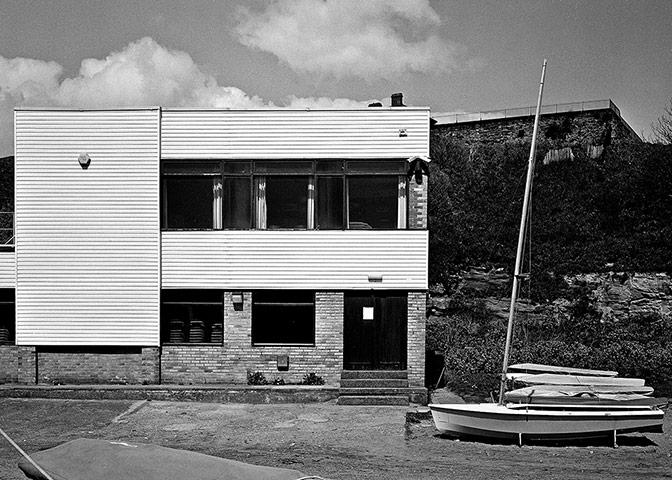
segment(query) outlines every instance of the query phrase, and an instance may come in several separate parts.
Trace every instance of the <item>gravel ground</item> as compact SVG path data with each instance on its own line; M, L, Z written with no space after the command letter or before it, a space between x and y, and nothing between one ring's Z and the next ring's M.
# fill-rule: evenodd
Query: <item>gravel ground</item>
M657 479L672 478L672 421L666 416L665 433L619 437L620 448L614 449L606 445L562 446L530 446L496 445L453 440L440 436L430 420L416 417L407 422L407 407L371 407L339 406L332 402L323 403L270 405L155 402L0 399L0 427L29 453L52 447L69 440L81 437L163 445L259 464L286 467L330 479L463 479L488 480L501 478L516 479ZM4 480L24 480L24 476L16 466L20 456L4 439L0 438L0 477Z

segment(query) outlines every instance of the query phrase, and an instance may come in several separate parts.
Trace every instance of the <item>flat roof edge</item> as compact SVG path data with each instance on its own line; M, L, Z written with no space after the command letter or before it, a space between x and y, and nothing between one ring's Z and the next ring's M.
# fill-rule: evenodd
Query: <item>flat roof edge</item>
M378 107L326 108L300 108L278 107L274 108L268 107L253 108L205 107L163 107L159 106L147 107L126 107L94 108L51 107L27 107L15 107L13 111L62 111L66 112L125 111L150 111L155 110L170 111L203 112L275 112L290 111L295 112L328 111L430 111L430 107Z

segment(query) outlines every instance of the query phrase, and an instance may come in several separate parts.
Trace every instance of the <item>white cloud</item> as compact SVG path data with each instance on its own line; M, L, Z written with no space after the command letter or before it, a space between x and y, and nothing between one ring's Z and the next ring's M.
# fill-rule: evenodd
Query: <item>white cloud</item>
M293 108L310 109L333 108L344 108L342 109L353 108L366 107L371 103L379 101L377 100L360 101L343 98L338 98L334 99L327 97L297 97L293 95L286 98L286 107Z
M59 104L65 106L90 107L144 106L151 105L204 107L209 106L223 106L237 108L246 108L263 106L263 101L257 97L251 97L235 87L224 87L219 85L214 77L203 72L187 53L166 48L147 37L130 44L122 51L110 53L105 59L83 59L78 77L65 79L60 85L56 98Z
M62 79L63 67L56 62L22 58L6 59L0 55L0 156L11 155L13 151L13 109L21 106L44 107L105 108L150 106L242 108L275 107L272 102L266 102L257 96L250 96L237 87L219 85L215 77L204 72L186 52L168 49L148 37L129 44L122 50L111 53L103 59L83 59L77 76ZM370 103L346 99L314 98L300 98L290 95L284 104L293 108L358 107Z
M464 48L440 37L438 33L440 19L427 0L276 0L261 11L243 7L238 12L237 34L240 42L249 47L272 53L297 72L338 77L358 77L366 79L390 79L409 72L432 73L456 69L470 69L469 60L462 60Z

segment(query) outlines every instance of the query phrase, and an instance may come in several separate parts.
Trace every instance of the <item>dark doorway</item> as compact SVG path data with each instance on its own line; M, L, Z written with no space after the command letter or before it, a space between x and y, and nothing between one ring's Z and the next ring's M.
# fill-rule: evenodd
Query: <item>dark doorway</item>
M405 370L407 361L407 296L406 292L346 292L344 310L344 370Z

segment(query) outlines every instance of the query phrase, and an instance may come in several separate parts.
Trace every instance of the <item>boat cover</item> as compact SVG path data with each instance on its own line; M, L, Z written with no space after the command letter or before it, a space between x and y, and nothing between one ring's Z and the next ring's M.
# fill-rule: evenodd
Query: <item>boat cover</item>
M55 480L209 480L295 480L305 477L301 472L289 469L254 465L241 462L188 451L147 444L141 444L89 439L77 439L47 450L41 451L31 455L32 459ZM48 480L28 460L22 459L19 463L19 467L28 478L35 480Z
M505 392L504 397L506 402L526 404L543 404L550 405L554 404L567 405L639 406L656 406L667 405L667 398L656 398L644 395L632 393L598 393L578 387L574 388L570 387L565 388L557 387L555 389L528 387Z

